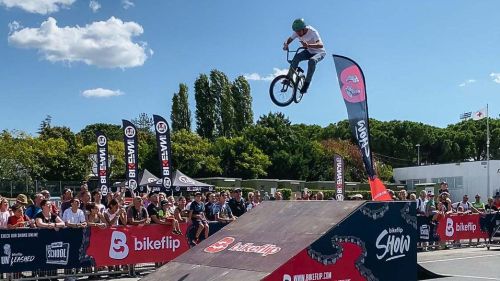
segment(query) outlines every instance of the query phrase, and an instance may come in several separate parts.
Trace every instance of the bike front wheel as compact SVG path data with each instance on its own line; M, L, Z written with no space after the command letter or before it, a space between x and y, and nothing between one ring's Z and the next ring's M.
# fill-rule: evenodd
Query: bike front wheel
M276 105L284 107L289 105L294 99L296 88L293 82L289 80L287 75L279 75L271 82L270 89L270 95L271 99Z
M299 103L301 100L303 96L303 94L298 90L294 96L294 101L295 103ZM298 84L297 89L303 89L302 88L303 86L305 81L305 77L304 76L300 76L298 80Z

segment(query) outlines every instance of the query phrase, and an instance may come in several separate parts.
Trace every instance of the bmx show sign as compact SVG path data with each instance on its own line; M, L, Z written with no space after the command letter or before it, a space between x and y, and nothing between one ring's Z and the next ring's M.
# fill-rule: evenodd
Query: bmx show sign
M126 174L127 186L131 191L135 190L138 186L138 149L137 130L134 124L127 120L122 120L123 125L124 139L125 148Z
M162 186L162 191L166 191L171 189L173 180L173 173L171 163L171 148L170 129L168 124L166 120L162 117L158 115L153 115L153 117L156 135L157 148L160 165L161 176Z
M98 172L97 174L99 182L98 181L98 186L103 196L107 195L109 191L109 187L110 181L109 183L108 162L108 147L107 138L105 134L100 131L96 131L97 145L97 150L98 168Z
M336 192L335 197L337 201L343 201L345 197L344 190L345 192L344 170L344 161L343 159L340 155L336 154L334 156L334 160L335 180Z

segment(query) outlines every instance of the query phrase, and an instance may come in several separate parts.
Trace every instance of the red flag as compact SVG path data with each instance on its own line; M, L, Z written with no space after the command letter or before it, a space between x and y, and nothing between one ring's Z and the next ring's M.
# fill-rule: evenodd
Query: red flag
M369 179L369 183L373 201L391 201L393 200L382 181L379 178L375 177L376 178L371 178Z

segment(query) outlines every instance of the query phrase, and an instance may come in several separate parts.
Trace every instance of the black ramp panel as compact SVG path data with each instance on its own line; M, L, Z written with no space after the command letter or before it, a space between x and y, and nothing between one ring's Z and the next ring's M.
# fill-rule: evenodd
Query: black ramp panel
M252 210L201 243L151 275L146 276L143 280L206 280L209 271L211 276L219 276L219 280L260 280L299 253L362 205L365 201L266 201L258 207ZM246 276L235 279L233 274L226 278L228 271ZM178 279L183 277L192 279ZM193 266L198 266L195 271Z

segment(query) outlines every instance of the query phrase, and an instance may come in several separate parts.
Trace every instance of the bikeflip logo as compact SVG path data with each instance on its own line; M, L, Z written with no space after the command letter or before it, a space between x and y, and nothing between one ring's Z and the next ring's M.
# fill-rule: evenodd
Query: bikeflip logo
M179 239L175 239L171 236L164 236L159 239L153 239L147 236L140 238L134 237L133 246L133 250L136 252L144 251L167 250L174 252L180 247L181 243ZM127 237L125 233L118 231L113 231L111 238L111 242L109 250L109 257L113 259L121 260L127 258L130 252L129 247L127 244Z
M220 252L227 249L229 251L237 252L254 253L259 254L264 257L270 255L277 253L282 249L273 244L266 244L259 246L254 245L254 243L247 243L239 242L232 246L233 247L228 248L236 239L232 237L226 237L222 239L204 249L205 252L210 253L215 253Z
M452 237L454 234L454 223L452 218L447 218L446 223L445 235L448 237Z
M476 223L470 222L463 222L455 223L452 218L448 217L446 221L446 225L445 234L448 237L453 237L455 233L464 232L470 232L475 233L478 227Z
M113 231L111 238L111 241L109 251L109 257L113 259L119 260L124 259L128 256L129 250L129 249L126 243L127 242L127 238L125 234L125 233L118 231Z

